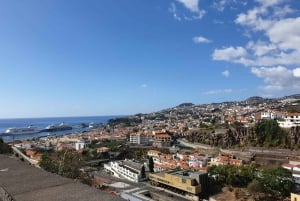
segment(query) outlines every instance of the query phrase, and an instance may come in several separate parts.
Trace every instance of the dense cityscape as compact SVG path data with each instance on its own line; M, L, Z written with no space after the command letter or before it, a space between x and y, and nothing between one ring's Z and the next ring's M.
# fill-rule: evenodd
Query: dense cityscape
M244 101L216 103L197 105L190 103L184 103L172 108L149 114L140 114L112 119L105 124L94 125L89 131L58 136L51 135L24 140L16 140L7 143L1 142L0 153L13 153L14 158L19 158L24 162L61 176L77 180L117 199L132 200L197 200L295 200L299 198L298 188L300 173L299 143L300 137L300 95L292 95L276 99L266 99L259 97L252 97ZM13 200L13 195L6 199L2 194L3 200Z

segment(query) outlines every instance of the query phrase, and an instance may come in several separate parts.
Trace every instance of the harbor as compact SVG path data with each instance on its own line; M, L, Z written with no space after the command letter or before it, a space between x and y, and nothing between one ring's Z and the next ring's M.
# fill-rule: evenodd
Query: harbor
M118 116L92 116L90 117L63 117L41 118L29 118L7 119L0 119L0 135L2 139L6 142L11 142L15 140L23 140L43 137L48 136L60 136L75 133L83 133L106 123L110 119L117 117Z

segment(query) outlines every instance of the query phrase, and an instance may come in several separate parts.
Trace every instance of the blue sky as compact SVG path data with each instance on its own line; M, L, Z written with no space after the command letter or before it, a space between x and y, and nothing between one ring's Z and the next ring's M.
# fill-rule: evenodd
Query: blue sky
M126 115L152 112L175 106L184 102L191 102L197 104L245 99L251 96L276 97L298 93L300 88L300 2L292 0L255 0L251 1L235 0L113 0L53 0L49 1L31 0L26 1L12 0L2 0L0 4L0 108L0 118L27 117L110 115Z

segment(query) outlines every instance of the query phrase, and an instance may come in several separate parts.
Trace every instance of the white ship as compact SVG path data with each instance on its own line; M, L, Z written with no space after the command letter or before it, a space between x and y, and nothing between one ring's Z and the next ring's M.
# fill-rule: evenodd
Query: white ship
M46 132L61 131L68 130L72 130L72 126L66 125L64 122L58 125L53 125L55 124L48 125L44 130L43 128L42 132Z
M31 125L30 126L23 128L9 128L4 132L7 134L28 134L37 133L41 131L41 129L39 129Z

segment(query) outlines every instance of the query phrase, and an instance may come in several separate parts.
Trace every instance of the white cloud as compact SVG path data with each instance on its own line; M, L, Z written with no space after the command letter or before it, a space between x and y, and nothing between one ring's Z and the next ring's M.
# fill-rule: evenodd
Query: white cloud
M213 3L213 7L217 9L218 11L223 12L225 8L226 4L228 1L224 0L219 0L221 1L214 1Z
M226 70L222 72L222 75L225 77L229 77L230 76L230 72L227 70Z
M181 4L193 14L191 16L187 16L186 14L179 15L177 11L176 7L174 3L171 4L171 8L168 9L170 10L172 14L173 12L173 16L176 20L180 20L179 21L183 19L186 20L195 20L202 19L206 13L206 11L202 9L199 9L199 1L201 0L175 0Z
M262 41L253 42L255 41L249 41L246 47L251 50L252 50L254 55L257 56L262 56L270 53L271 54L275 53L276 50L277 52L277 48L275 44L272 44Z
M197 12L195 13L199 12L199 0L176 0L181 3L188 9L193 12Z
M286 3L289 1L281 0L254 0L257 4L256 6L243 13L238 14L235 20L235 23L245 28L245 33L251 36L249 41L245 45L222 47L224 48L216 48L212 55L213 60L219 60L242 64L247 67L251 66L251 72L256 76L264 81L265 85L260 88L265 90L265 94L271 94L275 91L296 90L300 88L300 44L300 17L292 14L297 13Z
M218 90L213 90L202 93L205 95L209 95L222 94L232 93L234 91L231 89L222 89Z
M236 10L238 8L242 6L246 6L247 5L247 1L237 0L213 0L212 3L212 7L220 12L223 12L228 6L228 8Z
M270 29L266 30L266 33L272 43L278 44L279 47L283 50L295 49L300 51L300 17L296 18L289 18L277 21Z
M281 66L276 66L278 67L262 67L256 68L258 67L253 67L251 70L252 73L258 77L263 79L266 84L267 85L261 88L265 90L268 91L288 90L299 89L300 87L300 68L297 68L293 70L291 70L285 67Z
M295 68L293 71L294 78L295 77L300 78L300 68Z
M239 47L235 47L229 46L231 47L228 47L220 49L215 49L213 53L213 60L217 60L232 61L238 61L240 58L245 57L247 56L247 52L245 48L238 46Z
M179 20L177 21L181 21L181 17L178 16L177 11L176 5L173 3L171 3L171 5L169 9L169 10L173 15L174 19Z
M274 16L281 18L282 18L287 15L295 12L294 10L289 7L291 6L286 5L283 7L275 7L274 10Z
M212 42L212 41L206 38L201 36L196 36L198 37L194 37L193 40L195 43L208 43Z
M248 11L246 14L244 13L239 14L236 19L234 23L246 26L247 26L255 30L263 30L267 29L272 25L273 21L274 20L269 20L263 19L262 20L261 15L265 15L268 14L268 9L264 7L257 7L253 9Z
M282 3L286 0L257 0L255 1L259 3L263 6L261 7L268 7L277 5Z

